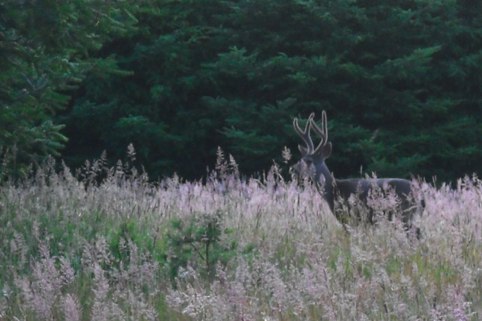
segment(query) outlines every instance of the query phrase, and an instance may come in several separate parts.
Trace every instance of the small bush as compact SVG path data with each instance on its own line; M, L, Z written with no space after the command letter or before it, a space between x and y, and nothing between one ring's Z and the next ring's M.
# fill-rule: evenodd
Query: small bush
M170 226L166 236L168 247L167 263L169 268L169 273L172 280L176 279L180 268L186 268L187 266L196 267L205 278L211 280L214 276L216 267L218 263L224 266L237 254L237 244L234 239L229 240L231 230L222 227L222 213L219 211L213 214L209 213L196 214L191 217L184 220L174 219L170 220Z

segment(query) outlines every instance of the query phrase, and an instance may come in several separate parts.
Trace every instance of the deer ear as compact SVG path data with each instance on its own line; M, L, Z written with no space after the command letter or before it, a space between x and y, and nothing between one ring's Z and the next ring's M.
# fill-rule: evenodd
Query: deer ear
M325 159L329 158L331 156L332 150L332 144L333 143L329 142L327 144L322 147L322 154Z
M299 145L298 144L298 148L302 155L304 156L308 154L308 149L306 147Z
M319 148L317 148L317 150L316 154L324 159L326 159L330 157L332 152L332 146L331 142L329 142Z

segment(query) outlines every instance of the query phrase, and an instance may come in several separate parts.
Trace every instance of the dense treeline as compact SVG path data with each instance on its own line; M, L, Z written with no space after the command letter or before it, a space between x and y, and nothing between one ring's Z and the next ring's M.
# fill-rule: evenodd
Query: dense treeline
M75 141L75 137L67 137L63 122L59 122L55 117L68 106L72 96L82 86L87 74L91 77L104 76L115 77L117 73L125 73L116 67L117 63L113 55L106 57L100 57L96 55L105 43L134 31L133 27L137 20L124 8L112 8L111 4L101 1L0 1L0 152L3 161L0 174L23 174L30 163L39 164L48 155L60 156L64 146L68 139Z
M296 156L297 139L291 128L291 118L327 109L334 152L328 164L338 177L358 175L359 170L391 176L421 175L446 180L482 170L482 3L463 0L353 1L265 0L261 1L167 0L105 2L101 1L44 1L0 2L0 148L5 160L3 167L21 169L23 164L41 160L46 154L57 153L75 167L107 150L109 159L123 157L127 144L134 143L138 160L153 177L177 172L186 177L198 177L204 174L206 165L213 165L217 146L232 154L245 172L261 171L281 157L281 150L287 145Z

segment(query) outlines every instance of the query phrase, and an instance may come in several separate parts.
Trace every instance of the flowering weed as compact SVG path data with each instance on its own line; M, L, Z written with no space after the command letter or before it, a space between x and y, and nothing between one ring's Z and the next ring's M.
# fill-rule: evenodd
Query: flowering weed
M234 162L218 162L215 173L204 182L182 180L175 176L152 185L145 176L120 164L115 168L106 168L104 160L88 164L81 175L74 176L66 167L56 172L52 163L21 183L5 183L0 190L0 320L319 320L481 320L482 310L482 183L476 176L460 179L454 189L445 184L440 189L421 182L418 189L427 206L415 222L421 231L420 239L408 236L401 222L382 220L375 226L355 225L342 228L314 187L283 180L275 168L263 178L241 179ZM374 207L392 203L381 196L370 199Z

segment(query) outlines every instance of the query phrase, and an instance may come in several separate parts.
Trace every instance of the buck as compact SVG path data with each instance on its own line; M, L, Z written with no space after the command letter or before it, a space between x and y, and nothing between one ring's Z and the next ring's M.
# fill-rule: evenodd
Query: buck
M335 179L324 161L332 154L332 144L328 140L328 132L326 111L322 111L321 128L315 121L313 112L309 117L304 128L300 128L297 117L293 121L293 126L295 131L302 139L304 146L298 145L302 157L292 168L292 173L298 177L309 178L316 183L333 214L345 227L347 220L346 211L336 211L335 206L335 200L348 204L358 201L366 207L366 215L362 217L359 210L355 215L357 220L363 220L371 224L376 222L375 212L370 203L370 198L375 195L394 196L396 208L388 212L388 219L392 221L393 213L401 213L401 219L406 229L411 229L413 217L418 207L415 201L414 189L411 181L405 179L393 178L341 179ZM311 137L312 129L322 140L315 146ZM417 236L420 232L416 228Z

